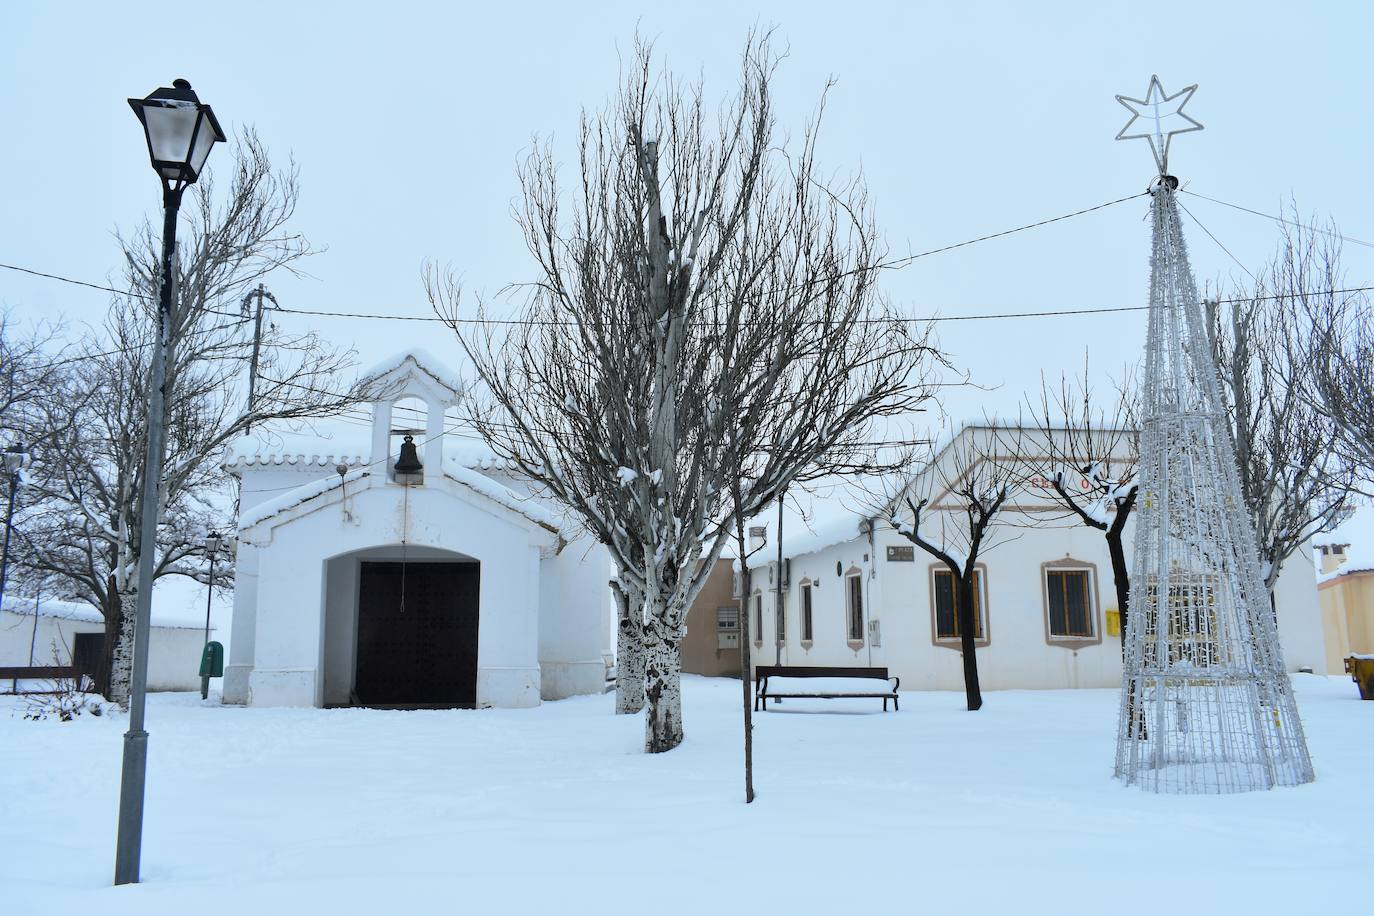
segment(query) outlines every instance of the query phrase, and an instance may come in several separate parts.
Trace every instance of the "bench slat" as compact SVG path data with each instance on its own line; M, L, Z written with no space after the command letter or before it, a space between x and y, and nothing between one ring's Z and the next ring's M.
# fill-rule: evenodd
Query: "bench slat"
M886 667L845 668L810 666L775 666L757 666L755 671L756 683L755 708L767 711L767 699L796 698L837 699L842 698L869 698L882 699L885 712L888 700L892 701L895 709L899 709L897 692L900 684L899 678L889 676ZM861 684L854 684L852 690L844 690L847 685L832 683L846 679L890 681L891 689L887 692L873 692L874 688ZM782 683L792 678L831 680L831 684L817 684L815 690L805 691L806 685Z
M42 679L73 678L77 676L77 669L72 666L27 666L23 667L0 667L0 679Z

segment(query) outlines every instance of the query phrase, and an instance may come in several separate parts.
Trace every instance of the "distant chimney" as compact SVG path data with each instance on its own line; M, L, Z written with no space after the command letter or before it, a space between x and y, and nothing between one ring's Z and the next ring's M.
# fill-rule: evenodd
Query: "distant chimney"
M748 531L749 549L751 553L762 548L767 542L767 526L751 526Z

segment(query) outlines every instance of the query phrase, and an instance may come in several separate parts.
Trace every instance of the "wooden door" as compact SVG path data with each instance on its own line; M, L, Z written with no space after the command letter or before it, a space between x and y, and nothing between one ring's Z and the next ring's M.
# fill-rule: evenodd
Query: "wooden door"
M476 700L480 567L477 562L362 562L360 573L354 693L360 706L474 706Z

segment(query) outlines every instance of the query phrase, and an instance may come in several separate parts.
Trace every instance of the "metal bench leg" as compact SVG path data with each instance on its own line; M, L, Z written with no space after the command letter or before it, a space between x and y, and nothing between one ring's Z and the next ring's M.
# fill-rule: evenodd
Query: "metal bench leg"
M894 711L899 711L899 700L895 695L892 699L893 701L893 705Z

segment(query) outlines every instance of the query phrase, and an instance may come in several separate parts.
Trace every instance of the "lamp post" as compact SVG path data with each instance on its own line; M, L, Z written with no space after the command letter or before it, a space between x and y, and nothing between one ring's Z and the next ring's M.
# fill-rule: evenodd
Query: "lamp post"
M28 456L21 442L8 446L3 452L3 466L9 478L8 498L3 539L3 546L0 550L0 606L2 606L7 572L8 556L13 515L21 470L28 463Z
M217 554L221 544L221 539L217 532L209 531L202 541L202 545L210 561L209 574L207 581L207 601L204 640L202 657L209 645L210 621L213 591L213 583ZM210 676L202 672L202 700L208 699L208 695Z
M198 179L213 144L226 138L209 106L202 104L187 81L178 79L171 88L161 87L144 99L128 99L144 130L152 166L163 183L164 220L157 339L152 355L144 481L141 503L140 545L132 670L131 674L129 726L124 741L115 871L115 885L139 882L148 732L144 731L145 695L156 533L164 455L164 387L174 279L175 237L178 211L184 189Z

